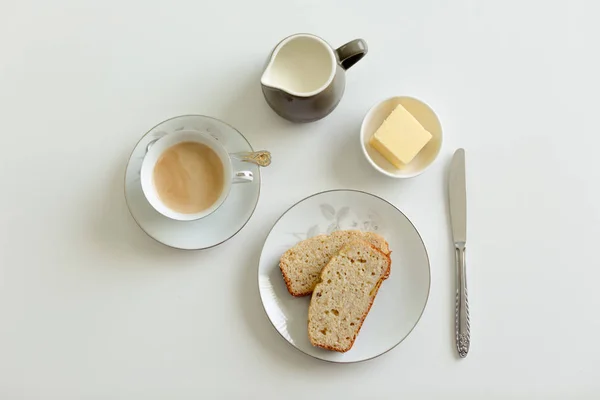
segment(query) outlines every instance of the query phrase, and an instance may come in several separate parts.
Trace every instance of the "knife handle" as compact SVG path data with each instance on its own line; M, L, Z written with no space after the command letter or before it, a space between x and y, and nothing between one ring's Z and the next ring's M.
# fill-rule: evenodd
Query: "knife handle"
M463 243L455 247L457 274L456 309L455 317L456 339L456 344L458 353L461 358L465 358L467 356L470 346L470 323L466 273L466 262L465 258L466 252L466 248Z

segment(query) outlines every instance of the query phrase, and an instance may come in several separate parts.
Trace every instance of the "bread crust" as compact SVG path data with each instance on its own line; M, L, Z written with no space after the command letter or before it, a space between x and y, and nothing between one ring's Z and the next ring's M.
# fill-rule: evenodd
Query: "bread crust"
M378 248L370 243L366 242L372 249L378 252L386 258L388 262L388 267L377 282L370 300L369 305L366 311L362 316L358 324L358 327L347 348L338 347L323 345L316 343L310 333L308 331L309 340L313 346L336 352L344 353L348 351L352 348L357 337L367 316L368 315L376 297L379 289L384 280L391 274L391 250L387 254ZM328 268L331 261L322 269L321 275ZM311 316L309 311L308 320L310 320Z
M285 283L288 291L292 296L297 297L304 297L309 295L313 292L312 291L308 292L297 292L293 290L292 286L292 282L288 275L286 274L284 266L281 265L285 263L281 259L279 265L279 266Z

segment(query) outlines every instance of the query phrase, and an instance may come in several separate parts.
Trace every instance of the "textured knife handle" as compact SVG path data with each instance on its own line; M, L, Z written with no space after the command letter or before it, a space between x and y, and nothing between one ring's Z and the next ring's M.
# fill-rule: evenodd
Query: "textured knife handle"
M465 257L466 249L464 245L455 247L456 255L457 279L456 304L455 322L456 332L456 344L458 353L461 358L463 358L467 356L470 346L470 323L466 273L466 264Z

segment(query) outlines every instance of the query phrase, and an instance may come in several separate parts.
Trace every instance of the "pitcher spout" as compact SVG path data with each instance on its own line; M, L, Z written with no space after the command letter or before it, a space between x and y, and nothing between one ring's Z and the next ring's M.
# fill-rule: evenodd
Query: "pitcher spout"
M261 84L262 85L267 87L272 88L274 84L274 82L272 82L271 73L271 68L269 64L265 70L262 75L260 80Z
M317 95L324 91L332 82L336 72L337 60L333 49L324 41L316 36L305 34L299 34L288 37L278 44L272 54L261 80L264 86L282 91L292 96L304 98L309 98Z
M273 89L282 90L278 85L273 73L273 66L274 60L275 59L271 58L261 77L260 81L262 86L268 88Z

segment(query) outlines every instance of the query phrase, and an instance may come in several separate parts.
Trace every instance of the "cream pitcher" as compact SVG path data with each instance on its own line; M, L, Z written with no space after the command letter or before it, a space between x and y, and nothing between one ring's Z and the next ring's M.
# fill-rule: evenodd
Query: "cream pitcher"
M349 42L335 50L321 38L310 34L298 34L287 37L276 46L271 55L267 66L261 78L262 91L269 106L282 117L293 122L310 122L318 120L326 116L333 111L340 101L343 95L345 87L345 72L367 54L368 48L365 40L357 39Z

